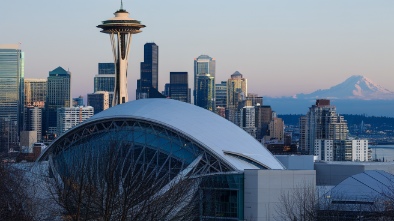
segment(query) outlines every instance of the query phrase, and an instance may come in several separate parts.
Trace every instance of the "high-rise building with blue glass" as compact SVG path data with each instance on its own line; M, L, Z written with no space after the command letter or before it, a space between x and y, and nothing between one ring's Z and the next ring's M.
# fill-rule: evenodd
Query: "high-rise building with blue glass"
M1 130L0 138L0 151L11 150L18 147L19 138L19 134L23 127L24 96L24 54L17 44L12 44L8 45L0 45L0 132Z
M196 103L195 105L206 109L211 111L215 111L214 92L213 88L215 87L214 81L214 77L210 76L210 74L202 73L198 75L197 80Z
M221 81L221 83L215 85L215 103L216 107L222 107L226 108L227 106L227 81Z
M194 99L194 104L197 104L197 83L198 75L203 74L209 74L215 81L215 78L216 60L207 55L200 55L199 57L194 59L194 89L193 93ZM215 97L215 84L213 84L212 87L213 97Z
M144 46L144 60L141 64L140 69L140 79L137 80L136 99L151 98L165 98L158 90L158 64L159 60L158 53L158 46L154 43L146 43Z
M158 89L158 46L154 43L146 43L144 46L144 62L141 62L141 79L143 79L150 83L150 84L153 88Z
M190 95L188 85L188 72L170 72L170 81L168 93L169 98L185 102L190 103Z

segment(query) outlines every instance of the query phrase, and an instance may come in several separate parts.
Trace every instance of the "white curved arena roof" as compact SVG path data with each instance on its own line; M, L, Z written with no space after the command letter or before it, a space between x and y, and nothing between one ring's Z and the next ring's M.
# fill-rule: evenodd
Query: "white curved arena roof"
M119 117L141 119L165 125L194 139L207 148L217 156L234 166L237 170L242 171L246 169L259 169L252 162L257 162L271 169L284 169L282 165L264 146L238 126L218 115L212 112L191 104L186 103L170 99L141 99L116 106L101 112L76 127L78 127L93 121L98 121L102 119L119 118Z

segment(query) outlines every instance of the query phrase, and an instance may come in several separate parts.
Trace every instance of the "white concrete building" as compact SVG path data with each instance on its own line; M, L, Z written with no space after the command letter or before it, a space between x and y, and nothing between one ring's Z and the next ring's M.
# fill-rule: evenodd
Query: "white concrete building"
M90 106L85 107L79 106L81 107L70 107L60 108L58 109L57 118L57 135L61 135L62 134L68 130L86 120L94 115L94 108Z
M368 157L369 152L368 151L368 140L352 140L352 161L368 161L369 158Z
M368 144L368 140L342 140L338 141L326 139L317 139L315 141L314 152L318 159L316 160L331 161L368 161L369 157Z
M318 159L318 160L329 161L333 161L335 153L334 152L334 141L332 140L321 139L317 139L315 140L314 151L316 157L317 155Z
M255 137L256 137L255 115L255 107L253 106L246 106L241 109L241 128L243 129L252 136Z

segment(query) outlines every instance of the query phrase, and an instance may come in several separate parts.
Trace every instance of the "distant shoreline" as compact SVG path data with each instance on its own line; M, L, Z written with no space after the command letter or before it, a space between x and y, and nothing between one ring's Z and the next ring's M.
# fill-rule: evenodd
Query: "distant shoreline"
M372 147L380 148L377 146L384 146L382 145L387 146L385 145L389 146L393 146L394 148L394 142L377 142L379 143L371 144L370 142L369 146Z

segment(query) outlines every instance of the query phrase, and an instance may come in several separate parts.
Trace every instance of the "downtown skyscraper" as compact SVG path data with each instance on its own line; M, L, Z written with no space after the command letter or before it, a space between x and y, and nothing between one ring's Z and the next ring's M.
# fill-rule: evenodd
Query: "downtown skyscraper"
M9 151L18 147L19 137L20 132L23 126L24 96L24 54L17 44L11 44L9 45L0 45L0 151Z
M65 70L61 67L59 67L50 72L47 80L47 100L45 104L45 111L44 130L44 134L56 134L57 129L57 112L58 108L67 107L71 107L71 73Z
M215 106L214 97L215 99L214 90L215 86L214 79L210 74L204 73L202 73L197 76L197 86L195 95L196 101L195 105L206 109L211 111L215 111Z
M159 50L158 46L154 43L146 43L144 46L144 60L140 66L140 79L137 80L136 99L153 98L165 98L158 90L158 74L159 54L158 50Z
M216 60L207 55L200 55L200 56L194 59L194 88L193 93L194 99L194 103L196 106L198 102L197 99L198 75L202 74L209 74L209 76L213 78L213 82L212 89L209 91L212 91L213 95L213 104L211 105L215 106L214 97L215 99L215 82L216 64ZM201 99L206 99L208 98L203 98L200 96Z
M226 118L232 122L238 125L240 125L240 110L243 108L244 104L243 100L244 101L246 100L247 92L247 79L243 77L243 75L239 72L237 71L231 75L230 79L228 79L227 84L227 105Z
M23 131L36 131L37 135L36 141L42 141L42 114L45 107L46 98L47 90L47 79L24 79L24 92L25 96L24 107L24 120Z

